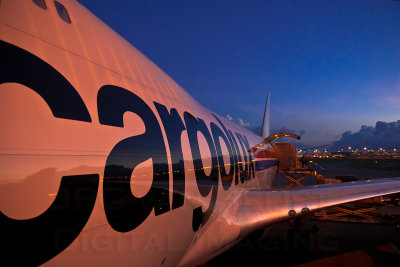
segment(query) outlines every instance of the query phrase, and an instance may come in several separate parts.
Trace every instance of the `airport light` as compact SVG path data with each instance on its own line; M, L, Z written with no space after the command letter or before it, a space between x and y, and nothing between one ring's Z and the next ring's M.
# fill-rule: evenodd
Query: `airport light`
M365 148L364 146L364 150L367 150L366 146Z

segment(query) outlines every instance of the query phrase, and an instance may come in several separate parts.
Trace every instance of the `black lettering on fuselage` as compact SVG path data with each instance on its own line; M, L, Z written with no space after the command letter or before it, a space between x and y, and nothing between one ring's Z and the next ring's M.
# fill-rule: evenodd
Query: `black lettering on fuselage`
M90 217L97 195L99 180L99 174L64 176L61 180L57 196L49 208L40 215L34 218L23 220L15 220L0 212L0 222L1 228L0 232L2 245L2 261L11 263L16 266L40 265L57 255L71 244L78 236ZM0 84L9 83L16 83L24 85L39 94L49 107L54 117L85 122L91 122L91 118L83 101L73 86L55 69L43 60L28 52L4 41L0 41ZM59 236L61 232L66 234Z
M139 97L130 91L117 86L105 85L99 89L97 97L99 124L116 127L123 127L123 116L125 112L133 112L141 118L145 126L145 133L127 138L118 142L109 153L104 171L103 196L105 213L110 226L115 230L121 232L131 231L143 223L152 211L157 216L183 206L185 197L185 172L181 140L182 134L186 129L191 149L197 186L202 197L207 197L211 192L211 200L206 212L202 212L202 207L196 207L193 211L192 227L194 231L207 222L215 207L218 190L219 175L221 176L223 188L227 191L232 185L232 180L235 175L235 184L255 176L254 162L246 136L236 133L246 163L244 172L239 147L233 133L214 115L221 127L211 121L210 125L211 133L204 121L184 111L184 124L176 109L172 108L169 112L163 104L154 103L164 127L171 154L173 185L173 192L172 206L169 201L169 171L166 147L160 125L151 108ZM54 203L42 214L29 220L15 220L0 212L1 234L3 245L3 260L18 265L40 265L55 256L69 246L78 236L89 219L96 200L99 183L99 174L84 174L62 177L59 190ZM0 61L0 83L18 83L24 85L39 94L49 107L54 117L91 123L91 117L85 104L73 86L56 70L39 58L28 52L13 45L0 41L0 54L4 60ZM131 175L136 166L150 159L152 160L153 174L151 187L144 197L133 196L131 189ZM198 133L202 134L206 140L211 156L211 166L203 166L198 139ZM220 137L227 146L229 157L229 172L226 173ZM211 168L210 174L206 175L204 167Z
M143 121L146 129L144 134L127 138L117 143L108 156L105 168L103 185L104 189L103 195L105 212L109 223L114 230L121 232L125 232L133 230L146 220L153 208L156 216L164 213L170 210L169 197L169 182L167 154L160 126L154 114L150 108L143 100L133 93L123 88L110 85L106 85L101 88L98 93L98 110L100 123L106 125L118 127L123 127L123 114L128 111L137 114ZM148 193L139 199L132 194L130 184L132 172L136 166L149 159L152 159L153 165L153 180L152 185Z
M172 165L173 177L173 187L172 210L182 206L184 204L185 186L185 170L184 163L181 140L181 134L186 128L181 119L176 109L172 108L169 113L167 109L164 105L154 102L156 108L159 114L161 119L167 136L170 152Z
M236 182L239 177L242 184L244 181L244 176L243 172L242 159L238 145L234 136L231 130L228 130L228 132L231 137L233 144L234 147L236 151L237 155L238 162L236 163L237 169L237 174L235 177L236 181L235 179Z
M231 145L226 136L222 131L215 123L211 122L210 126L213 136L216 149L218 157L218 160L220 171L221 180L224 190L228 190L231 187L234 174L234 166L235 162L234 160L234 156ZM228 150L229 156L229 171L230 172L226 173L225 166L226 163L224 161L223 154L219 138L222 138Z
M239 160L238 159L238 153L234 144L234 140L232 140L232 136L229 133L229 132L224 125L218 118L217 116L213 114L213 115L218 122L220 124L228 139L232 150L234 163L235 173L235 185L239 184L238 183L239 172L238 165Z
M191 113L185 112L184 117L188 135L190 145L192 153L194 167L197 185L200 193L203 197L207 196L211 192L211 200L207 211L203 213L202 218L202 225L204 225L210 217L215 205L218 189L218 161L216 152L212 138L210 133L206 125L202 119L195 118ZM211 171L209 175L206 175L203 164L200 152L200 149L197 135L199 131L205 138L211 155L211 166L205 166L207 167L211 167ZM196 227L195 226L193 230L197 231Z
M243 137L240 134L236 133L236 135L243 153L243 157L245 169L243 173L244 180L246 180L250 179L249 174L249 163L246 149L245 149L243 141Z
M251 178L255 178L255 167L251 150L249 143L246 136L243 136L242 142L243 140L244 145L246 148L248 156L249 168L248 167L249 172L248 177Z
M88 111L83 101L78 93L63 75L43 60L28 52L4 41L0 41L1 65L0 84L5 83L16 83L21 84L29 88L39 94L49 107L54 117L73 120L88 122L92 121Z

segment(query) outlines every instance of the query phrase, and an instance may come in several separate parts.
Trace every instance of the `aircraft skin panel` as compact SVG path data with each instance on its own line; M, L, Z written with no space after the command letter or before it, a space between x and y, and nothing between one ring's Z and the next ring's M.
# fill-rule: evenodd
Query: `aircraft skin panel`
M243 233L242 224L228 224L220 217L253 189L269 189L276 174L276 157L271 146L256 150L251 148L264 139L203 107L166 74L136 49L77 2L70 0L58 0L68 12L72 24L65 23L58 15L53 1L46 0L47 9L42 9L30 0L2 0L0 4L0 124L3 129L0 134L0 225L5 259L17 265L96 265L175 266L189 262L194 265L199 244L211 236L221 236L212 246L220 247L234 243ZM204 259L218 252L205 249L200 254Z

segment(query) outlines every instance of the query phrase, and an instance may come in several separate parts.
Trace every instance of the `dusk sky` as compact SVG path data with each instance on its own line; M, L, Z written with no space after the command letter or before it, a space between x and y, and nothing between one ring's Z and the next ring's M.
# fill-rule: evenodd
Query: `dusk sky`
M237 1L149 1L122 1L78 0L87 8L142 52L206 107L224 116L228 114L235 120L241 119L253 128L261 125L267 91L271 90L271 127L277 129L284 127L302 134L303 143L313 145L330 143L340 138L344 131L358 131L362 125L374 126L377 121L392 122L400 120L400 1L382 0L347 0Z

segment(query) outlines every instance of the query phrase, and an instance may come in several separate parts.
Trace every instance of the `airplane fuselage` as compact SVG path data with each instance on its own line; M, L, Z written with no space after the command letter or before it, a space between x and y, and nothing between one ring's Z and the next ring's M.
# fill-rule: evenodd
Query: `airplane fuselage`
M198 263L226 249L241 238L240 229L223 219L225 210L233 203L238 193L245 188L269 188L275 176L277 162L272 148L267 146L261 151L252 147L264 139L202 107L174 81L138 51L75 1L58 1L68 12L71 23L61 20L53 1L46 0L46 9L29 0L2 0L0 6L0 49L1 57L0 90L1 108L0 123L2 130L0 140L0 196L2 239L6 246L4 255L16 264L41 265L73 264L163 266L190 265ZM200 240L212 240L200 248L202 253L191 252Z

